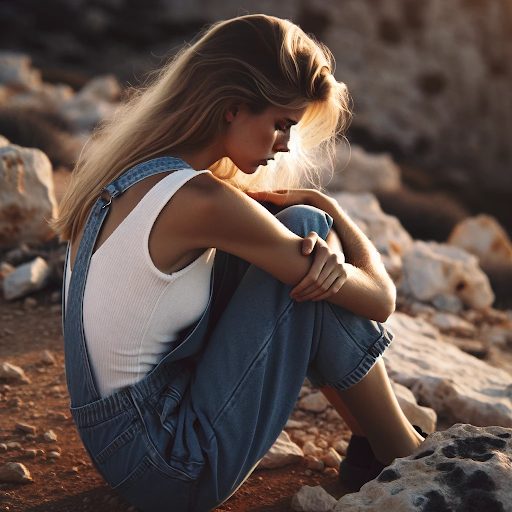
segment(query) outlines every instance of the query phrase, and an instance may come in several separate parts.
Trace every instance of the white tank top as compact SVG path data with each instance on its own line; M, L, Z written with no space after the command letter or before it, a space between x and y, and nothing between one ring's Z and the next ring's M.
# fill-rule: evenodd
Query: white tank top
M92 256L84 294L83 319L87 350L99 392L103 398L142 379L166 353L173 349L179 332L199 320L208 303L211 272L215 254L215 248L208 249L199 257L183 269L171 274L166 274L157 269L151 260L148 243L151 229L159 213L178 189L190 179L209 170L199 171L184 169L169 174L152 187L109 237ZM65 273L67 298L71 273L68 261Z

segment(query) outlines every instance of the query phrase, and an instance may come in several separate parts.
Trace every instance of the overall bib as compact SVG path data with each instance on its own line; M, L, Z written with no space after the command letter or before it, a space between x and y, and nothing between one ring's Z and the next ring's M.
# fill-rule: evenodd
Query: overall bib
M99 395L88 356L82 316L85 285L94 245L112 200L134 184L151 175L191 167L182 160L170 157L161 157L136 165L106 187L109 198L100 197L92 207L75 260L67 297L63 294L63 323L66 375L71 404L71 413L84 445L98 471L128 502L147 512L209 511L222 503L241 485L278 437L294 407L305 377L317 386L330 385L343 391L363 378L392 340L392 336L380 323L363 318L325 301L294 302L289 296L292 286L281 283L269 274L241 259L217 250L211 278L208 304L199 321L181 333L178 344L140 381L104 398ZM276 218L301 238L313 230L325 239L332 225L332 218L323 211L308 205L294 205L275 213Z

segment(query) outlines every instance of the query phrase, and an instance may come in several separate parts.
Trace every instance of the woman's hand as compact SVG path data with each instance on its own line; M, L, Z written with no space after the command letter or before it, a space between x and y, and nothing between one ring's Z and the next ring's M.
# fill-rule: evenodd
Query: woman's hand
M328 245L316 232L312 231L303 239L302 248L302 254L307 255L313 253L314 258L313 264L305 277L290 291L290 297L299 302L307 300L317 301L325 299L337 293L341 288L347 279L347 274L344 265L344 258L342 253L333 252Z

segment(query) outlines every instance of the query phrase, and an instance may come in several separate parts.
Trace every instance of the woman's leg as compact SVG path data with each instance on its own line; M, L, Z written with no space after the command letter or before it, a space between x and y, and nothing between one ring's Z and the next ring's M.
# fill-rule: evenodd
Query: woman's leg
M380 357L376 364L361 381L346 391L340 391L330 386L324 386L319 389L326 397L344 420L354 435L367 437L377 458L386 464L391 462L394 458L408 455L423 441L423 437L418 434L404 414L400 407L390 383L383 361ZM342 245L335 231L331 230L325 240L331 248L343 252ZM381 417L378 423L375 419L379 417L378 410ZM357 405L364 404L362 411ZM368 410L372 411L371 415L366 414Z
M295 404L306 374L347 393L343 398L360 423L386 421L386 417L394 412L379 406L372 415L372 396L378 402L380 378L370 378L364 385L362 379L390 341L380 325L323 301L298 303L291 300L289 294L291 288L254 266L249 266L219 319L197 364L189 390L180 407L171 459L205 462L195 490L195 510L208 510L226 499L243 481L279 435ZM330 227L328 216L313 207L288 207L276 217L301 237L314 229L325 239ZM382 439L374 427L368 435L376 439ZM362 410L369 399L371 404L366 412Z

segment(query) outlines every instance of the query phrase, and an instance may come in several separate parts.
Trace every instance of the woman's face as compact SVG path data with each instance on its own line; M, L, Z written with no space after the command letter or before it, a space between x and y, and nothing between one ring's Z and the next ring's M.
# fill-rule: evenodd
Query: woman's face
M225 153L241 171L247 174L253 174L260 165L266 165L268 160L272 160L276 153L289 151L288 145L291 127L299 122L306 109L298 110L272 106L268 107L262 112L258 114L252 113L244 104L226 112L226 119L228 123L223 142Z

